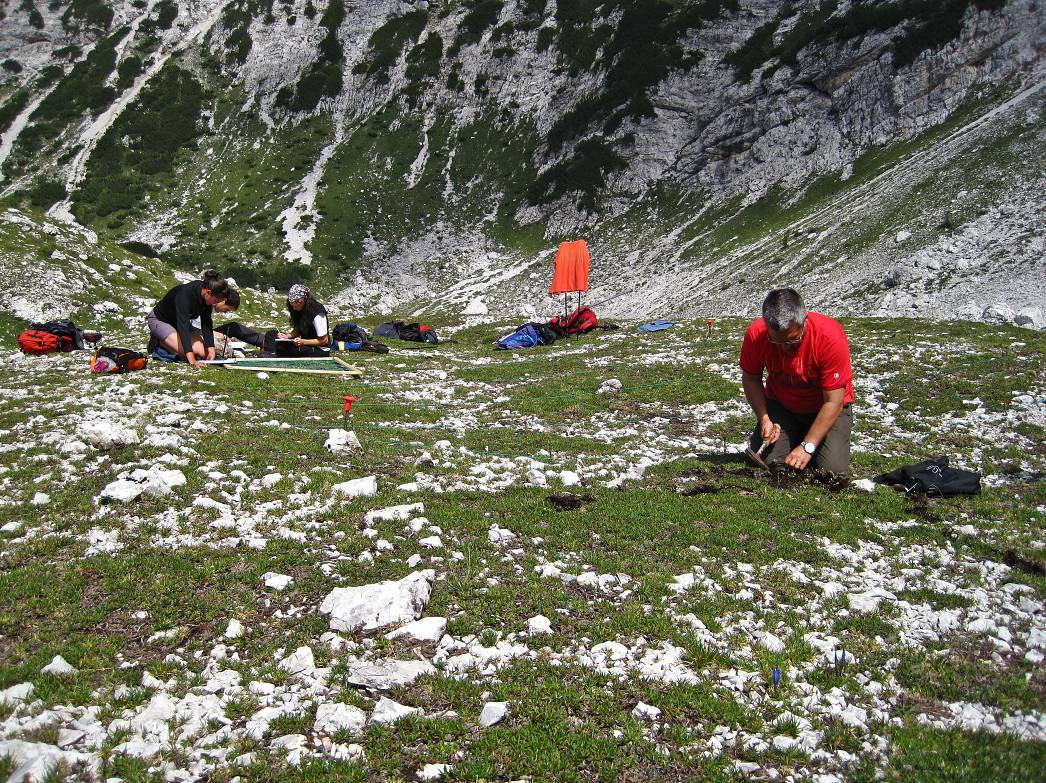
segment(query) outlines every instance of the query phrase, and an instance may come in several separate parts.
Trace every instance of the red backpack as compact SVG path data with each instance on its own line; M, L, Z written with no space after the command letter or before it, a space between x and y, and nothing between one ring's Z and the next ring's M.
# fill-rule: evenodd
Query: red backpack
M27 329L20 334L18 338L19 346L24 353L32 355L41 355L59 351L71 351L73 347L72 339L66 336L61 336L39 329Z
M590 307L583 306L568 315L562 317L556 316L549 321L549 325L556 329L561 335L586 333L596 328L598 322L596 314Z

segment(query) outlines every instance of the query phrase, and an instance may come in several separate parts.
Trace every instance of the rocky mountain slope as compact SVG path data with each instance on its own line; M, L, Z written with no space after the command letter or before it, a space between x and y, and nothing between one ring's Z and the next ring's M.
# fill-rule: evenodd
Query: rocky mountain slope
M1043 47L1046 10L1031 0L792 2L718 0L673 4L660 0L472 0L468 2L205 2L76 0L43 4L4 4L0 38L0 160L4 200L25 219L75 221L109 243L183 270L217 266L247 285L276 286L304 277L352 311L457 308L478 297L506 312L553 306L545 293L554 246L562 239L587 238L594 252L592 300L609 315L748 313L767 286L788 281L806 289L813 304L837 312L1000 318L1040 327L1046 283L1042 262Z

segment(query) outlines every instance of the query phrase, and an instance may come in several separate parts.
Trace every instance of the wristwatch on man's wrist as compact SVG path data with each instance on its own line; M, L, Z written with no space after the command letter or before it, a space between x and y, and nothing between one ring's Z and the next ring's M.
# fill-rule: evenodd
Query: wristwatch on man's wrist
M816 444L806 441L800 443L805 452L810 455L814 454L816 450Z

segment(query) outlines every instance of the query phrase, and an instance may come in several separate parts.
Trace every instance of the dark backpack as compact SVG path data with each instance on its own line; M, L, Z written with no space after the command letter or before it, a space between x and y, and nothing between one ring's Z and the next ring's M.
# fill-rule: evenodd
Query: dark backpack
M878 483L884 483L903 489L907 493L924 493L928 495L946 497L963 494L980 494L980 473L949 467L949 460L945 455L935 460L930 460L913 465L901 467L893 471L876 476L873 480Z
M361 327L354 323L340 323L335 326L331 333L331 338L335 343L358 344L365 343L369 338L367 332Z
M586 333L596 328L598 322L595 312L587 306L583 306L566 316L550 318L549 325L561 335Z
M438 344L439 340L435 331L429 326L415 322L408 324L400 321L382 323L376 328L374 333L376 337L389 337L406 341L425 342L432 344Z
M85 345L85 333L76 326L70 319L59 319L43 323L34 323L29 325L29 330L39 330L56 335L59 339L59 350L65 351L82 350Z
M141 353L125 348L103 346L96 349L90 363L92 371L102 373L125 373L145 369L147 365L147 357Z

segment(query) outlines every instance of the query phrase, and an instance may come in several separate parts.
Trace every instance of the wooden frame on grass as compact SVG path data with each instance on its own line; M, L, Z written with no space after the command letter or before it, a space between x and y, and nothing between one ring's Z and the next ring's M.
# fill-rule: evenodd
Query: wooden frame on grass
M362 377L362 370L337 356L328 357L284 357L239 359L234 362L222 365L231 369L235 369L268 372L283 372L305 374L336 375L349 375L355 377ZM270 366L277 362L281 364L290 363L322 362L334 364L339 369L310 369L305 367L297 368L293 366Z

